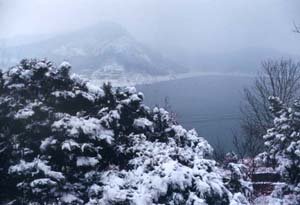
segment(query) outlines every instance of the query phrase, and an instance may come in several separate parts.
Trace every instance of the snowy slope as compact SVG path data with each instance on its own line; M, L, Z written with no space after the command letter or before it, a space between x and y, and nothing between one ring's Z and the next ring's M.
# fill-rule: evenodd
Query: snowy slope
M149 76L158 76L176 73L184 71L181 67L176 64L171 62L163 57L158 53L153 51L137 41L123 28L119 24L105 22L80 30L56 36L42 41L19 46L10 47L5 49L7 55L11 60L10 64L14 64L23 58L42 58L46 57L56 62L67 60L72 63L74 71L89 78L92 77L95 79L104 78L109 79L128 78L138 75Z

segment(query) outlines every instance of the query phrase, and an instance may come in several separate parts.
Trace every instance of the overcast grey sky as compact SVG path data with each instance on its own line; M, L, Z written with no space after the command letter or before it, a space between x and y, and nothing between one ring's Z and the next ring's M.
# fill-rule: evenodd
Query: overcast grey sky
M273 48L277 50L294 54L300 54L300 34L293 33L293 21L300 23L300 0L294 0L0 0L0 37L7 37L25 35L55 33L79 28L105 20L116 22L123 26L140 41L162 51L179 50L189 53L200 52L222 52L238 50L242 48L253 47Z

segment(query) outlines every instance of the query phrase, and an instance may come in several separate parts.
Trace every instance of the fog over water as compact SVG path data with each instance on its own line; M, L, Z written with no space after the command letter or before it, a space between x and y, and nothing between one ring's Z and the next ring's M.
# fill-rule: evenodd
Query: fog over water
M137 39L172 59L189 67L202 66L197 60L215 54L224 55L242 50L256 48L256 50L267 49L285 54L298 55L300 51L300 40L299 35L293 33L293 22L300 24L300 16L299 12L300 2L296 0L229 0L225 1L213 0L138 0L66 0L62 1L58 0L0 0L0 37L4 38L28 35L51 35L88 26L101 21L110 21L118 23L124 27Z

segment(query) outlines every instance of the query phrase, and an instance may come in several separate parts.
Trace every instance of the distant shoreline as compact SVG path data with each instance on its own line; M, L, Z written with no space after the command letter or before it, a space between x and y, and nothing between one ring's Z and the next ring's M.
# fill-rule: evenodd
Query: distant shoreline
M233 72L228 73L212 72L187 72L189 73L175 74L160 76L144 76L140 74L136 75L134 74L130 76L132 77L122 76L121 78L115 79L104 79L100 80L96 79L89 79L90 82L96 85L102 85L102 84L107 82L111 82L113 86L117 87L132 86L144 85L148 85L156 83L170 81L190 78L202 76L226 76L247 77L252 77L256 76L252 74L248 74Z

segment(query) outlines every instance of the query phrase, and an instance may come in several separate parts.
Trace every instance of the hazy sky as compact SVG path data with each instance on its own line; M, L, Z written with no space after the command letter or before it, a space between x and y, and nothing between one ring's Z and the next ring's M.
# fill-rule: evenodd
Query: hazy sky
M300 34L293 33L293 21L300 24L300 0L294 0L0 0L0 37L7 37L34 34L44 34L61 32L86 26L104 20L116 22L124 26L136 38L154 48L164 51L176 50L187 53L202 52L224 52L238 50L242 48L252 47L273 48L277 50L294 54L300 54Z

